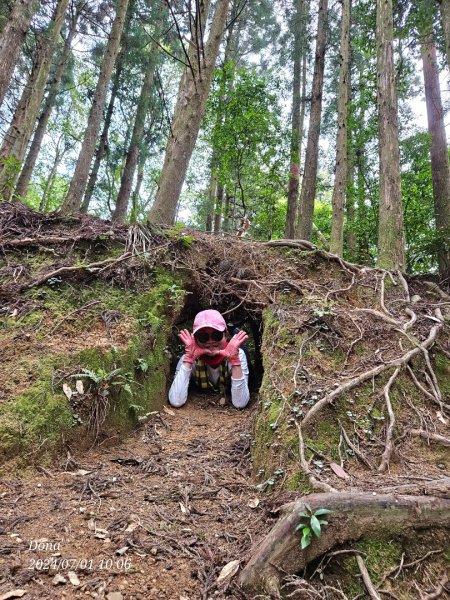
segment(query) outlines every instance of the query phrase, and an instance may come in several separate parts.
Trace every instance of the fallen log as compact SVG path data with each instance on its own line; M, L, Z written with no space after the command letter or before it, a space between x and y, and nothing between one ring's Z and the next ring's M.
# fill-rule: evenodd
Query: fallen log
M264 539L259 544L238 579L238 584L247 590L263 591L276 598L280 596L281 573L291 574L300 572L312 561L323 555L335 546L354 541L375 533L394 532L396 536L409 530L442 527L450 528L450 492L446 497L398 495L393 494L359 493L348 492L312 494L282 507L283 516ZM319 539L314 537L311 545L301 551L299 534L295 530L300 521L299 512L305 510L306 501L314 512L320 508L327 508L333 512L328 516L329 525L322 528L322 533Z

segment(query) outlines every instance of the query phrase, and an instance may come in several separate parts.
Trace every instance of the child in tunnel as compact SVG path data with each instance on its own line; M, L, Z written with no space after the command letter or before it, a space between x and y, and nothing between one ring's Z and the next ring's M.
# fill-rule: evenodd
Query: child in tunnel
M191 376L198 389L205 390L228 389L231 385L231 402L237 408L243 408L248 404L250 396L248 384L249 370L246 356L244 350L240 347L248 340L248 335L243 331L239 331L227 342L227 326L223 317L217 310L204 310L197 314L194 321L192 334L186 329L182 330L179 336L185 347L185 352L178 362L174 379L169 392L169 401L172 406L179 407L186 403Z

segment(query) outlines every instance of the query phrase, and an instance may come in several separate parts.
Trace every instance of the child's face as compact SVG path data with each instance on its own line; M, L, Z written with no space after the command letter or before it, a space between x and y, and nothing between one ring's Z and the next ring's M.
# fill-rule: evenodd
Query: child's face
M226 345L226 337L225 332L222 333L222 337L218 342L211 337L211 333L217 336L221 333L210 327L204 327L196 332L195 336L198 347L202 349L213 351L217 351L224 348ZM202 342L197 338L199 337L201 338L204 334L208 334L208 338L207 341ZM197 335L200 334L200 336Z

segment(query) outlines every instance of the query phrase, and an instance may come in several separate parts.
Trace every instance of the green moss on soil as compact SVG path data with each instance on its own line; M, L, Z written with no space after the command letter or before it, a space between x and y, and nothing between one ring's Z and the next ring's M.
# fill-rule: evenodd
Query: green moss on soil
M82 379L85 390L85 406L95 399L95 378L108 376L112 371L117 370L116 385L107 384L109 407L108 416L104 426L105 433L131 428L142 415L161 408L164 403L169 369L169 355L166 349L173 322L181 310L185 296L181 278L161 270L151 276L145 289L123 290L99 280L80 286L60 284L53 286L45 285L29 290L26 295L34 304L36 309L19 318L7 318L1 324L0 335L4 343L13 344L18 335L25 350L14 364L17 368L16 385L22 388L21 393L14 393L0 405L0 464L15 457L15 464L20 467L39 459L40 464L50 460L64 440L85 438L85 424L80 424L76 395L68 401L62 390L64 381L75 391L75 379ZM77 342L85 337L95 343L95 335L88 338L91 328L95 326L105 328L99 317L104 311L120 310L120 322L123 327L121 347L114 346L114 339L109 343L77 350ZM27 259L38 272L47 261L36 255L28 255ZM45 351L38 357L32 345L28 351L23 339L41 343ZM64 341L63 347L49 344L54 326ZM70 377L75 373L84 373L91 370L93 377ZM92 310L77 310L95 300Z

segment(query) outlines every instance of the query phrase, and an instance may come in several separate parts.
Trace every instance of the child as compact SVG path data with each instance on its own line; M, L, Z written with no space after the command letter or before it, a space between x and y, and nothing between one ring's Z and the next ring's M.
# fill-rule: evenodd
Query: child
M225 320L217 310L204 310L197 314L194 321L192 335L186 328L180 332L179 337L185 346L185 353L180 359L177 366L174 380L169 391L169 403L175 407L181 407L187 400L189 383L192 376L197 387L203 390L221 388L225 389L231 382L231 398L233 405L237 408L243 408L248 404L250 396L248 385L249 370L245 354L241 347L248 339L248 335L240 330L228 343L226 338L227 330Z

